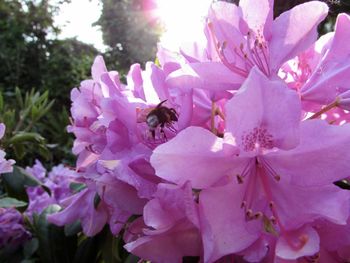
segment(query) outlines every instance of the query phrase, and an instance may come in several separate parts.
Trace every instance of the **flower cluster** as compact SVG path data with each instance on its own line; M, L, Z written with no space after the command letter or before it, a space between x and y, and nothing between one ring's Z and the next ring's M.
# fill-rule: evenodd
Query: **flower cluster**
M34 167L26 167L26 172L35 177L43 185L37 186L30 186L26 187L26 191L29 200L29 204L25 212L25 214L31 218L34 213L40 214L44 209L53 204L60 204L62 200L67 198L73 194L73 191L70 187L71 183L74 183L77 176L74 170L65 167L61 164L52 168L52 169L47 175L47 172L40 161L36 159ZM42 188L46 186L46 190Z
M0 208L0 249L15 250L22 244L29 239L30 239L31 235L25 228L23 218L20 212L13 208Z
M0 174L5 173L13 172L12 171L12 167L15 162L14 160L10 159L11 160L6 160L5 157L6 153L4 151L0 149ZM0 139L2 139L4 137L6 129L5 125L2 123L0 123Z
M65 225L80 219L84 233L88 236L98 234L107 223L114 234L124 233L125 249L141 258L157 262L179 262L186 256L199 257L202 262L223 262L239 260L249 262L342 262L350 259L349 192L333 184L350 176L350 149L349 102L350 88L347 81L350 71L350 46L346 44L350 36L350 17L344 13L338 16L334 32L317 39L317 26L328 14L328 5L318 1L311 1L295 7L273 19L273 0L241 0L239 6L223 2L214 2L210 8L204 27L207 43L193 43L174 53L159 45L158 55L159 65L149 62L143 71L139 64L131 65L126 84L122 83L117 72L107 70L102 57L97 57L92 67L92 79L83 81L79 87L72 90L72 123L67 129L76 136L73 151L77 156L77 180L85 185L84 189L62 201L63 210L48 217L56 225Z

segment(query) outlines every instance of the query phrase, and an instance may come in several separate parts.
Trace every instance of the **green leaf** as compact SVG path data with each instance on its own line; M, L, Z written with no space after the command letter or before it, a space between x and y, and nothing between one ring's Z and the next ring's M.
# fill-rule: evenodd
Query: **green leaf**
M140 262L140 258L137 257L137 256L130 254L126 259L124 263L136 263Z
M16 159L20 160L20 159L24 158L26 152L25 149L24 144L15 144L14 146L13 144L13 148L16 156Z
M15 89L15 94L16 98L19 108L23 108L23 99L19 88L17 86Z
M23 249L23 253L26 259L30 258L37 250L39 247L39 242L37 238L32 238L31 240L27 241L24 245Z
M89 237L83 240L79 245L76 252L73 263L82 263L80 262L89 263L96 263L97 261L98 256L99 252L99 245L98 247L99 241L99 235L93 237Z
M117 263L122 262L119 255L119 250L118 245L119 247L119 242L118 238L113 236L110 232L109 229L106 233L104 241L101 248L102 252L102 257L105 263Z
M8 144L16 144L30 141L31 142L38 142L40 143L44 141L45 140L40 134L32 132L21 132L16 134L8 140Z
M39 242L39 246L38 253L42 263L69 263L73 262L73 258L76 250L77 240L76 236L65 237L64 228L52 224L47 221L47 215L57 212L61 209L58 205L51 205L42 212L38 217L33 220L34 230Z
M70 183L69 187L70 189L73 193L77 193L86 188L86 185L83 183L71 182L73 183Z
M37 186L41 185L41 182L36 179L36 178L29 174L22 168L17 166L13 166L13 172L11 173L6 173L1 176L3 180L4 185L9 196L12 197L16 198L19 200L23 200L28 201L28 199L25 188L28 186Z
M82 231L82 227L80 221L78 220L70 224L65 225L64 228L64 232L66 236L72 236L76 235Z
M19 207L23 207L27 205L27 203L16 199L15 198L5 197L0 199L0 207L2 208Z
M0 109L1 113L4 107L4 104L2 92L0 92Z

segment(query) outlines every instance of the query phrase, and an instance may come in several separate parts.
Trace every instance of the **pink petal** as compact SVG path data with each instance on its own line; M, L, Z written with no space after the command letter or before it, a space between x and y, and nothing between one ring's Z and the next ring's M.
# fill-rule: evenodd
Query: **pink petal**
M100 80L101 75L106 72L107 72L107 70L103 57L100 55L98 55L95 59L93 64L91 70L92 77L95 82L99 82Z
M287 229L295 229L300 227L304 224L320 218L326 219L337 224L345 224L349 215L349 196L347 192L334 185L320 186L310 186L306 187L302 186L294 185L283 182L284 178L282 176L280 182L275 182L272 193L273 199L275 203L277 213L282 225Z
M226 255L238 252L247 248L255 241L259 238L260 227L256 228L259 224L260 225L258 221L254 221L246 222L244 210L240 208L242 195L241 190L243 188L234 183L230 183L225 186L221 187L206 189L201 191L199 199L201 228L204 250L204 262L212 262Z
M189 127L181 132L174 138L168 142L157 147L154 151L151 157L151 165L155 168L157 176L174 183L182 185L189 180L194 188L205 188L210 186L220 179L227 172L231 169L233 164L232 155L227 155L223 150L224 141L205 129L197 127Z
M107 221L107 214L101 202L95 210L94 203L95 191L86 189L64 201L69 203L69 205L61 211L57 213L48 216L48 220L52 223L61 226L72 223L76 220L81 220L82 225L84 233L88 236L92 236L100 232Z
M226 104L226 129L233 134L236 139L238 144L242 146L245 142L241 139L246 133L250 133L256 128L264 128L273 138L273 146L285 149L289 149L295 147L299 141L299 125L301 113L301 108L300 101L296 93L288 88L282 81L277 80L271 81L255 67L252 70L249 76L235 96Z
M1 123L0 124L0 139L4 136L6 128L5 124Z
M277 242L276 249L276 256L280 257L280 258L292 260L300 257L307 256L312 256L319 251L319 245L320 241L319 237L317 233L313 228L309 227L304 227L303 229L290 233L288 233L288 237L281 236ZM306 238L306 242L303 246L298 249L291 247L289 241L288 243L287 238L296 243L301 243L300 238Z
M219 1L212 4L209 10L208 19L209 27L208 38L212 40L212 32L215 36L215 40L213 44L217 42L221 44L225 43L226 47L224 52L229 61L232 62L236 60L236 54L234 50L239 48L241 44L245 42L245 40L240 30L240 26L245 23L242 17L242 13L240 9L234 4L229 3L221 1ZM213 48L213 53L210 58L217 56L217 52L214 46Z
M327 185L349 176L350 166L350 136L350 125L344 125L340 126L330 125L324 121L320 120L309 120L301 123L300 145L294 149L287 151L279 151L264 156L273 166L281 176L281 180L283 180L283 176L290 177L293 184L308 186Z
M166 88L165 87L165 75L162 69L161 69L153 63L151 62L147 62L146 64L146 68L144 72L142 72L143 82L143 88L145 96L145 100L150 104L158 104L159 102L169 98L169 95Z
M113 207L117 207L122 210L129 212L131 214L142 214L143 208L146 202L146 200L138 197L136 189L129 185L125 183L115 179L109 173L98 178L97 183L96 181L97 189L99 194L108 205Z
M194 63L183 65L180 69L175 71L169 75L166 82L171 87L194 88L199 88L213 90L220 90L235 89L239 88L244 79L243 77L232 72L225 66L221 63L217 62L204 62L200 63Z
M348 77L350 73L350 67L349 63L350 55L350 45L344 45L350 38L350 16L344 14L340 14L337 19L333 41L328 51L321 60L317 68L315 69L313 74L305 85L301 88L302 99L309 100L324 104L328 104L334 101L339 95L343 97L342 93L349 91L348 82Z
M127 80L128 88L129 88L133 91L134 91L136 97L140 98L144 100L145 100L145 96L142 85L143 85L142 72L140 64L133 64L131 66L127 76Z
M257 1L253 0L240 0L239 5L242 9L244 18L248 25L250 29L256 32L259 30L264 33L265 38L269 39L271 32L271 26L273 19L273 0L261 0Z
M312 1L297 6L281 14L272 24L271 39L269 45L271 67L274 72L277 72L281 65L288 60L296 56L300 52L308 48L317 38L317 26L327 15L328 11L328 7L326 4L319 1Z
M135 241L126 244L124 248L133 254L153 262L166 263L175 263L182 262L183 256L200 256L201 252L201 242L198 230L185 221L184 223L179 224L170 231L153 236L146 236L139 238Z

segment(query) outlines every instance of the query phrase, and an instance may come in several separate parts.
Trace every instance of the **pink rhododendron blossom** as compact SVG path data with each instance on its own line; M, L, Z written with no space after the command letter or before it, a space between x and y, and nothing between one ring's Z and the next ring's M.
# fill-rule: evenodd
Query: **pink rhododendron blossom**
M169 76L169 83L175 85L217 90L238 89L251 70L256 65L266 76L275 76L282 64L304 50L317 39L317 25L324 19L328 12L327 5L318 1L311 1L297 6L283 13L274 20L272 16L273 10L273 1L265 0L257 2L252 0L242 0L238 6L220 1L213 4L209 12L206 27L206 32L208 41L206 49L207 58L201 61L191 62Z
M189 128L180 133L177 137L154 150L151 160L157 175L169 181L180 184L188 180L192 183L193 187L202 189L199 200L205 261L211 262L230 253L236 253L248 247L262 234L264 228L271 225L283 237L276 247L276 254L286 259L308 255L318 247L313 246L302 239L295 244L289 241L304 234L292 234L297 230L302 232L307 236L315 236L314 242L319 243L317 234L312 230L299 230L306 223L320 218L324 218L337 224L345 224L348 216L349 197L347 193L333 185L334 181L347 177L349 166L346 156L350 141L347 135L350 131L348 125L339 127L330 125L318 120L300 122L301 112L300 102L296 93L292 91L280 80L270 81L257 69L253 69L250 75L237 94L226 104L226 135L221 139L200 128ZM289 249L283 246L290 245Z
M315 102L324 105L331 103L339 97L340 103L341 106L346 109L350 109L347 105L348 95L349 91L347 79L350 71L350 67L348 61L350 54L350 50L345 43L346 39L349 39L350 35L350 16L344 14L340 14L337 19L334 35L331 40L331 43L324 53L319 59L317 66L312 71L310 76L300 90L301 95L303 100Z
M39 214L47 207L52 204L59 204L64 199L72 195L73 193L69 185L77 180L77 175L75 171L63 166L62 164L53 167L51 171L47 175L47 171L40 161L36 160L33 167L27 167L26 170L29 174L37 178L47 189L45 189L41 186L30 186L26 187L26 192L28 196L29 200L29 204L25 212L26 215L30 217L35 213ZM50 192L49 194L48 189Z
M181 110L169 94L164 82L165 78L164 71L152 63L147 63L145 72L137 65L132 66L128 78L128 86L120 83L117 72L107 72L105 65L101 57L97 57L92 68L93 80L82 82L82 86L72 92L72 111L73 123L69 128L77 137L74 148L75 153L79 155L77 164L79 180L89 188L62 202L64 210L49 217L51 222L62 225L84 218L82 222L84 233L90 236L98 233L108 222L113 233L117 234L131 215L142 214L142 209L147 199L151 199L160 180L154 174L154 170L149 163L149 158L152 152L152 148L176 135L176 130L181 128L180 123L186 126L188 121L181 121L181 116L185 116L190 122L192 116L186 117L187 113ZM174 111L179 111L179 119L172 131L167 127L157 127L153 138L145 119L140 117L156 107L160 102L166 100L166 108L174 107ZM87 206L87 212L77 213L74 208L81 205ZM99 205L94 207L93 199L98 197ZM90 223L96 221L92 229Z
M288 82L289 86L297 90L303 103L303 109L307 112L322 112L321 118L333 124L341 124L349 120L348 111L348 96L349 90L347 86L347 79L349 71L348 59L349 55L349 50L343 44L350 32L349 28L350 24L350 17L345 14L340 14L337 19L335 28L335 32L329 33L323 36L306 51L300 54L295 58L283 66L280 75Z
M143 217L144 223L137 220L129 227L124 238L128 243L124 246L128 251L142 258L158 262L180 262L184 256L201 256L201 245L197 205L194 200L190 184L188 183L180 187L164 184L159 184L155 197L146 204Z
M14 251L21 245L26 241L30 239L31 235L29 231L25 228L24 221L23 217L20 212L13 208L0 208L0 251L4 248Z
M5 157L6 153L2 150L0 148L0 174L3 173L7 173L12 172L13 168L14 167L12 167L15 162L14 160L10 159L11 160L6 160ZM5 125L2 123L0 123L0 139L4 137L6 128Z
M348 15L342 14L338 17L335 31L317 39L317 25L327 16L328 6L320 1L311 1L295 7L273 19L273 0L241 0L239 6L220 1L212 3L204 27L205 42L198 41L181 47L177 54L159 45L157 63L147 62L143 70L140 64L131 65L124 84L116 71L108 71L102 57L98 56L92 66L92 79L83 81L80 86L72 91L71 125L67 129L76 136L73 151L78 157L75 179L81 186L72 196L56 190L50 198L58 199L63 210L48 216L49 221L61 226L80 220L85 236L95 236L108 224L113 235L123 234L126 250L143 260L155 262L182 262L184 257L198 257L200 262L344 262L350 259L349 222L349 192L337 186L342 180L350 177L350 129L347 102L349 90L346 85L348 69L348 45L350 20ZM58 167L48 178L38 162L30 171L42 181L59 184L54 174L65 173Z

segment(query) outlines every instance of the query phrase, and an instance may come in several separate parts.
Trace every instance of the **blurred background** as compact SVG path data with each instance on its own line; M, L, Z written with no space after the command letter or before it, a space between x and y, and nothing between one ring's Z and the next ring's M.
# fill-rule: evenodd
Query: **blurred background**
M143 65L147 60L155 61L157 42L160 40L171 48L189 37L195 37L196 28L206 12L211 0L8 0L0 0L0 122L5 122L7 127L5 138L1 142L1 147L7 149L8 158L16 159L19 166L33 165L35 157L39 155L48 167L62 162L68 165L74 165L74 157L71 153L73 137L65 131L69 123L70 91L73 87L77 87L82 80L90 77L90 68L96 54L103 54L108 68L119 71L122 76L126 74L130 65L137 62ZM319 27L320 34L332 31L337 14L341 12L350 12L350 0L324 0L330 7L330 13L326 20ZM276 0L274 12L275 16L307 0ZM232 0L227 2L240 2Z

